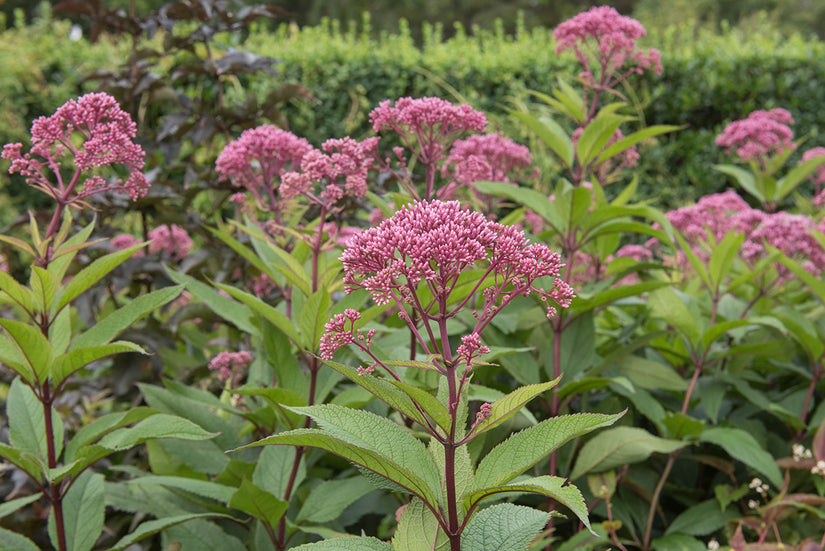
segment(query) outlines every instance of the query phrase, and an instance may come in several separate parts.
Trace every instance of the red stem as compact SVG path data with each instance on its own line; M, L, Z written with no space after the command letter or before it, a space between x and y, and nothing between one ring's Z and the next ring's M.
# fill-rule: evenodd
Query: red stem
M43 407L45 424L48 466L51 470L57 466L57 459L54 438L54 431L51 407L53 399L50 392L49 382L47 381L42 385L41 398L41 402ZM62 504L62 498L59 485L49 482L49 491L47 497L51 504L55 515L55 522L56 534L58 542L58 551L66 551L67 549Z

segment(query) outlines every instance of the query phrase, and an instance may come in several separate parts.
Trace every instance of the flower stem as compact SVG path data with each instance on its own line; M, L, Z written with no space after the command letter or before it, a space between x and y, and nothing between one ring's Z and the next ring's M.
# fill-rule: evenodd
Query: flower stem
M57 466L57 459L54 438L54 431L51 406L53 399L50 390L49 382L47 381L42 385L41 402L43 407L46 436L48 465L51 470ZM62 498L59 485L49 482L49 491L47 497L51 504L55 517L55 524L58 547L58 551L66 551L67 549L62 504Z

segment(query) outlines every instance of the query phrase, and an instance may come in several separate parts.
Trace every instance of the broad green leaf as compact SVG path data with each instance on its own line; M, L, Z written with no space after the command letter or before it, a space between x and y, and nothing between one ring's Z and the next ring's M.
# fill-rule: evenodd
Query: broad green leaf
M825 284L820 277L812 274L797 262L783 255L779 257L779 261L790 270L809 287L821 302L825 303ZM778 250L769 246L770 252L777 252Z
M647 459L653 452L664 453L669 453L687 446L687 442L664 439L653 435L643 429L634 427L616 427L604 431L589 440L581 449L570 477L573 480L586 473L605 471L622 465L635 463Z
M558 88L553 89L554 95L566 106L575 122L582 125L584 119L584 99L578 94L574 88L560 77L558 79Z
M54 355L52 347L48 340L37 327L11 319L0 319L0 324L6 331L11 341L16 347L21 357L30 370L34 373L41 384L47 379Z
M707 544L701 541L689 536L681 534L674 534L654 539L651 542L651 548L660 551L707 551Z
M552 379L558 374L563 374L566 380L571 380L591 366L596 359L595 324L592 312L585 312L575 317L562 333L554 338L561 338L559 360L559 365L556 370L553 364L554 358L552 351L552 342L548 343L548 355L549 361L545 362L544 368L548 379Z
M337 371L358 385L364 388L386 403L391 407L402 413L422 426L428 426L427 417L418 409L408 393L404 392L401 385L396 386L390 381L380 377L368 375L360 375L356 368L329 360L321 360L328 366ZM425 398L419 402L422 408L439 426L448 431L450 426L449 415L443 405L429 393L423 393L428 394L429 398Z
M5 271L0 271L0 289L4 292L16 303L29 313L33 312L33 300L32 291L19 283Z
M665 125L653 125L632 133L617 141L606 148L597 159L595 163L601 163L613 157L648 138L666 133L673 132L682 128L681 126Z
M156 410L145 407L137 407L127 411L108 414L100 417L88 424L82 427L66 445L66 452L65 456L67 461L72 461L75 457L76 453L84 446L93 442L107 433L122 427L142 420L150 416L158 413Z
M254 251L225 232L214 228L208 228L212 233L245 259L256 268L274 281L278 280L274 267L270 264L266 262ZM239 224L235 224L240 230L248 233L247 229Z
M27 505L36 501L41 498L41 494L37 493L32 495L6 501L0 504L0 519L13 514ZM0 549L5 549L4 547L0 546ZM2 541L2 537L0 537L0 541Z
M284 314L255 296L251 294L231 286L220 284L215 284L215 286L224 291L253 311L258 313L280 330L295 344L301 348L307 348L304 338L299 333L294 324Z
M237 488L209 481L190 478L171 476L163 476L149 475L136 478L125 483L130 484L158 484L165 487L175 488L189 492L228 504Z
M580 136L576 145L576 151L579 162L581 166L587 166L597 158L603 148L623 121L629 118L607 113L597 117L586 126Z
M565 132L556 122L549 118L539 119L529 113L510 110L510 114L519 120L526 126L560 158L566 167L572 167L573 161L573 146L572 142Z
M0 528L0 549L8 551L40 551L39 547L26 537L11 531L4 528Z
M45 465L45 461L41 458L29 452L24 452L14 447L0 443L0 457L19 468L33 478L39 480L42 476Z
M176 285L142 295L106 316L89 329L73 339L71 349L107 344L127 328L131 327L134 323L177 297L184 289L185 285Z
M740 516L736 508L723 510L715 498L704 501L691 507L680 514L670 523L665 532L666 535L681 534L701 536L711 534L722 528L727 522Z
M640 296L645 293L650 292L663 287L668 287L672 285L669 281L651 281L628 285L624 285L601 290L591 296L584 295L576 297L573 301L571 308L577 313L581 313L596 309L616 301L629 297Z
M273 388L247 388L237 389L235 392L241 395L261 396L274 408L280 419L282 421L291 428L298 428L304 418L288 410L283 406L303 406L307 405L306 400L294 392L283 388L275 387Z
M771 198L766 197L763 191L757 183L752 173L740 167L728 164L720 165L716 164L713 168L734 178L739 185L743 189L762 203L764 203Z
M707 428L700 436L699 441L716 444L722 448L734 459L742 462L756 470L765 477L777 488L782 488L782 475L772 455L763 449L749 432L737 428L719 427Z
M566 479L554 476L540 476L483 489L478 489L461 497L465 509L467 509L486 497L500 493L533 493L552 498L570 509L576 515L586 528L590 529L587 507L581 493L575 485L566 485Z
M647 389L657 389L675 391L685 391L689 385L670 365L633 355L622 357L617 363L617 367L620 372L633 382L636 386Z
M791 169L778 183L778 188L773 199L777 202L783 199L789 194L825 162L825 156L817 156L801 163L797 166Z
M528 546L544 527L552 514L527 507L506 503L487 508L476 513L467 525L462 535L461 551L527 551Z
M303 339L309 350L317 350L321 337L324 333L324 325L329 319L329 309L331 305L331 300L326 289L321 289L308 297L301 310L298 323Z
M63 516L67 547L67 551L88 551L93 548L103 529L105 508L104 499L104 478L102 474L86 471L75 479L71 487L63 499ZM57 549L57 541L54 511L53 508L49 518L48 528L50 539Z
M19 379L15 379L11 385L6 400L6 414L8 419L9 435L10 444L21 452L29 453L39 458L44 465L48 465L48 448L43 404L39 400L30 387L22 383ZM52 417L53 438L55 453L55 457L59 457L62 450L64 433L62 420L53 407L49 409Z
M285 497L296 456L296 449L292 447L280 446L265 446L259 456L253 470L251 480L255 485L280 498ZM297 488L306 476L306 462L303 455L293 480L292 489Z
M232 519L228 515L224 515L215 513L198 513L196 514L188 514L166 517L156 520L141 523L133 532L120 539L109 551L122 551L140 540L158 533L168 528L194 519L215 518L219 518Z
M714 286L709 274L702 260L697 255L681 234L677 232L674 235L679 244L680 249L687 259L696 273L708 290L713 290Z
M253 316L252 312L247 306L222 295L208 285L196 280L190 276L167 269L167 273L172 280L179 284L184 284L191 294L202 301L218 315L233 324L242 331L257 336L261 331L250 321Z
M545 420L534 427L530 427L512 435L506 440L494 448L490 452L480 463L476 472L475 487L480 489L502 485L514 479L567 441L602 427L611 425L622 416L623 412L615 415L591 414L581 414L565 415Z
M0 334L0 362L14 371L29 385L36 385L36 377L32 368L26 360L19 348L11 338L3 334Z
M497 182L480 182L473 186L481 192L495 195L505 197L518 203L533 211L558 231L564 229L555 206L546 196L530 188L515 186L507 183Z
M286 511L288 503L277 498L269 492L263 490L247 479L243 479L240 486L232 496L230 502L230 506L245 512L264 522L273 528L277 528L280 520Z
M715 292L719 291L721 284L729 272L730 267L739 252L741 246L745 239L744 233L738 232L730 232L724 236L722 240L714 246L708 265L708 273Z
M715 324L702 334L701 340L702 348L707 349L721 336L733 329L754 324L752 320L729 320L731 321L719 322Z
M519 388L490 404L490 414L480 423L474 426L465 439L469 440L485 432L494 428L513 416L521 410L527 403L540 394L549 390L556 386L561 378L560 377L552 381L545 383L524 386Z
M40 312L50 315L58 284L54 277L48 270L32 265L30 275L30 286L35 309Z
M194 423L186 419L172 415L164 414L156 414L140 421L132 427L118 429L109 433L99 440L98 445L111 450L124 450L151 439L166 438L171 438L189 440L202 440L214 437L216 433L207 432Z
M55 384L59 384L68 377L77 371L93 362L105 357L115 354L126 352L138 352L143 354L147 353L141 347L130 342L122 341L118 341L113 343L103 345L74 348L70 351L55 358L52 367L52 378Z
M700 331L696 321L683 300L672 288L667 287L658 289L649 294L648 300L654 317L664 320L669 325L681 332L695 346L699 343L700 337Z
M65 286L57 304L57 310L61 309L108 274L127 259L133 255L136 251L145 246L145 244L141 244L108 254L96 260L76 274Z
M436 518L420 499L413 499L404 509L392 540L392 551L446 551L449 547L449 542L445 533L441 530Z
M305 544L291 549L291 551L397 551L387 543L372 537L360 537L348 535L315 543Z
M344 510L361 497L375 490L374 486L363 477L355 477L346 479L326 481L313 488L297 516L296 522L305 521L315 523L324 523L332 521L339 517Z
M1 234L0 235L0 242L4 242L9 244L13 246L27 255L35 258L39 257L37 253L29 244L22 240L17 238Z
M312 447L329 451L373 472L431 503L437 503L436 493L431 487L429 480L425 480L414 471L402 465L398 464L371 448L369 444L357 445L341 438L315 429L298 429L277 434L239 448L243 449L248 447L268 445L284 445ZM432 478L431 472L427 477Z

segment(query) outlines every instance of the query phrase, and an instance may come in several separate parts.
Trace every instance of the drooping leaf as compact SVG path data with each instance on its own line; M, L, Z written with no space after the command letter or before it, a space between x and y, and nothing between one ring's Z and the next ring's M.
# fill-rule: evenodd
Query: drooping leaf
M166 476L146 475L127 482L127 484L158 484L165 487L175 488L196 494L205 497L219 501L224 504L229 504L230 500L237 489L234 487L206 480L173 476Z
M345 479L325 481L313 489L299 511L296 522L305 521L315 523L325 523L336 519L349 505L375 489L363 476ZM278 449L271 446L269 449Z
M461 546L461 551L526 551L529 545L544 527L551 515L549 513L523 506L506 503L487 508L476 513L467 525L462 535Z
M82 447L91 443L105 434L121 427L135 423L159 412L148 407L137 407L127 411L108 414L100 417L88 424L82 427L66 445L66 452L65 456L68 461L72 461L77 453Z
M275 497L274 495L260 488L247 479L243 479L240 486L230 499L230 506L243 511L264 522L273 528L277 528L279 522L283 515L286 511L288 503Z
M686 442L665 439L653 435L643 429L635 427L616 427L604 431L589 440L581 449L570 477L574 480L583 474L608 470L625 464L629 464L644 460L654 452L663 453L669 453L687 446Z
M565 415L545 420L535 426L530 427L512 435L506 440L494 448L480 463L476 471L475 487L479 489L502 485L514 479L567 441L601 427L609 426L621 417L623 413L613 415L593 414L581 414Z
M120 539L109 551L122 551L133 544L143 539L158 533L168 528L195 519L216 518L221 518L232 519L228 515L224 515L215 513L194 513L167 517L141 523L133 532Z
M713 427L705 430L700 436L699 441L716 444L722 448L734 459L740 461L753 468L768 479L776 488L782 488L782 475L772 455L762 448L751 434L741 429L728 427Z
M184 418L166 414L156 414L140 421L132 427L118 429L106 435L98 441L98 445L112 450L124 450L151 439L158 439L169 438L189 440L202 440L214 437L217 433L209 433L194 423Z
M66 538L67 551L90 551L98 539L103 528L105 508L104 499L104 478L102 474L86 471L76 478L71 487L63 499L63 520ZM53 508L49 518L48 528L50 538L53 544L58 548L54 512Z
M31 503L41 498L41 494L36 493L32 495L18 498L6 501L0 504L0 519L1 519L14 513ZM5 549L5 547L0 546L0 549ZM2 536L0 536L0 543L2 540Z

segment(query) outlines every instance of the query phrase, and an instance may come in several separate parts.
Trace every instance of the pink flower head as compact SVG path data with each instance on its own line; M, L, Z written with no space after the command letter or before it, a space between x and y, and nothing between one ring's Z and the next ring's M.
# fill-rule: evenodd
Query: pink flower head
M663 71L659 52L653 48L645 51L637 47L636 40L646 35L644 27L636 20L618 13L614 8L607 6L598 6L577 15L559 25L555 30L553 36L557 43L556 54L572 49L577 58L585 68L584 78L588 85L593 86L597 84L602 87L613 88L631 72L641 73L648 68L658 74ZM591 63L592 59L601 67L601 73L597 78L592 74ZM617 76L615 72L624 70L625 66L629 67L624 73Z
M271 125L264 125L243 131L239 138L226 145L216 161L216 170L223 179L231 179L235 186L246 188L261 204L277 210L275 191L279 180L287 169L296 169L304 156L312 150L312 146L305 139Z
M151 254L162 253L176 260L181 260L190 254L193 247L193 243L187 232L183 229L173 223L172 225L162 225L150 231L148 236L151 241L148 248Z
M0 255L0 271L7 272L9 271L9 266L7 261L5 257L1 253Z
M337 314L325 324L325 332L320 341L320 356L324 359L332 359L335 351L344 346L356 343L361 345L364 349L368 349L376 332L374 329L368 331L366 336L361 333L360 329L355 329L355 322L359 320L361 316L359 312L353 309L346 309L343 314ZM369 367L362 373L359 367L359 374L369 373L372 371Z
M716 139L716 144L724 148L727 154L734 153L745 161L757 161L764 162L766 158L781 153L786 150L793 150L797 147L793 140L793 130L789 127L795 123L788 110L776 108L769 111L758 110L753 112L745 119L731 122Z
M300 172L296 170L283 175L281 193L284 198L290 198L305 195L328 207L345 196L364 197L367 191L367 179L369 171L373 166L378 141L377 137L369 138L361 142L346 137L341 139L331 139L324 142L321 151L312 149L303 157L300 166ZM312 191L315 183L323 183L324 187L317 195Z
M112 238L110 242L113 247L117 250L123 250L131 247L140 243L133 235L129 234L121 234ZM143 250L139 249L133 256L143 256Z
M456 355L461 359L469 366L474 358L490 352L489 348L481 343L480 335L476 332L461 337L461 344L456 351Z
M447 158L448 149L453 142L472 132L483 132L487 125L485 114L465 104L456 106L445 100L435 97L415 98L405 97L397 100L394 105L388 100L382 102L369 115L375 131L390 130L398 134L405 145L425 168L427 175L425 198L430 199L433 195L433 179L437 165ZM397 147L393 150L404 173L407 161L403 148Z
M247 351L230 352L224 351L218 354L209 362L208 367L211 371L217 371L219 380L226 381L233 379L233 387L242 376L242 371L246 369L252 363L253 359L252 355Z
M102 191L114 190L128 194L134 201L144 196L150 186L142 172L145 154L141 147L133 142L136 135L136 127L128 113L124 112L114 98L104 93L92 93L68 101L49 117L40 117L33 122L31 130L32 147L29 153L22 155L22 144L6 144L0 157L13 161L8 172L21 174L31 186L52 196L63 206ZM113 165L123 165L130 172L127 180L108 181L96 174L89 175L80 190L76 189L82 173ZM68 182L60 177L60 169L67 158L71 158L76 172ZM57 184L52 183L44 172L53 172Z
M532 162L529 149L497 134L485 134L483 135L472 135L465 139L454 142L442 171L443 176L451 176L462 185L469 185L479 181L491 181L510 182L522 178L534 177L536 171L529 172Z
M814 173L809 178L815 185L818 192L825 184L825 164L818 167ZM825 147L815 147L805 152L802 157L800 164L813 159L825 156Z
M767 254L766 245L772 246L782 251L786 256L799 260L808 272L820 276L825 270L825 250L813 236L809 230L817 229L817 225L808 217L804 215L795 215L784 212L778 212L765 216L759 225L749 235L747 240L742 246L742 258L754 263ZM783 266L777 265L781 282L793 276Z
M485 291L485 304L480 316L480 330L502 306L518 295L528 295L533 292L564 307L568 307L573 295L566 283L557 278L552 291L536 288L536 280L545 276L558 278L562 264L560 256L542 244L530 244L521 230L489 221L479 213L463 209L457 201L445 202L435 200L430 202L420 201L404 207L379 225L355 236L350 247L341 255L345 273L344 280L348 291L357 287L369 290L378 304L385 304L393 301L399 306L412 301L419 283L424 282L436 293L449 293L463 270L479 265L485 267L493 282ZM548 315L556 311L548 303Z

